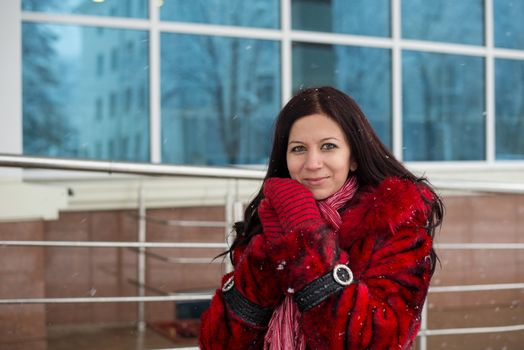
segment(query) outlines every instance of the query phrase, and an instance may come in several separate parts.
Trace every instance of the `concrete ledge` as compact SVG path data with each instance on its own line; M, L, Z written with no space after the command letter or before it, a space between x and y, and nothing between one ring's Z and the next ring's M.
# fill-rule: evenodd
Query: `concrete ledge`
M45 185L6 181L0 183L0 221L18 221L41 220L39 219L49 220L58 219L59 211L67 208L68 202L67 189L63 187L45 186Z

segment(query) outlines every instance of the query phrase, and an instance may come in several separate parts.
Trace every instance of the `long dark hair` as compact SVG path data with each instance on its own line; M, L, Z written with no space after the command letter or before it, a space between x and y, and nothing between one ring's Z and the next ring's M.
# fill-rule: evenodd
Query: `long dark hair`
M434 191L426 178L417 177L404 167L382 143L372 128L364 114L354 100L344 93L332 87L317 87L299 91L284 107L279 114L276 121L272 148L267 171L265 178L277 177L286 178L290 177L287 166L286 155L289 134L293 123L300 118L312 114L322 114L328 116L338 123L345 135L350 147L352 158L357 163L357 170L351 173L357 177L360 188L377 185L388 176L394 176L410 180L427 187L433 194L433 200L429 203L431 210L426 228L429 235L433 238L436 229L442 222L444 208L441 199ZM237 222L234 227L236 236L231 247L225 254L229 253L231 260L235 264L233 251L238 247L247 244L253 236L262 232L262 228L257 209L263 197L262 188L246 208L243 222ZM430 255L432 263L431 272L433 273L437 259L436 252L432 249Z

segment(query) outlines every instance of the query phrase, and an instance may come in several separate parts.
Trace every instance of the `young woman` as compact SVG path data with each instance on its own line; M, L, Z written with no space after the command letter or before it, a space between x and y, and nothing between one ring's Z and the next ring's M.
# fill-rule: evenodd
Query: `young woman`
M443 203L426 181L413 175L381 143L354 100L340 91L330 87L305 89L291 99L278 116L267 174L259 193L246 208L244 222L236 224L236 238L229 252L234 266L234 271L226 275L202 318L202 326L199 340L201 349L410 349L419 328L421 312L437 257L432 247L433 235L443 216Z

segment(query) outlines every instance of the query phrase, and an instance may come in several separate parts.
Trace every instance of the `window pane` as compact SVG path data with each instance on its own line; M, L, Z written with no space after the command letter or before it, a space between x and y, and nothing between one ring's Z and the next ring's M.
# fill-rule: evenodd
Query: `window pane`
M496 76L495 80L496 108L496 159L524 159L524 82L522 78L524 75L524 61L497 59L495 65L495 72Z
M117 0L105 1L83 0L55 1L57 0L22 0L22 9L25 11L32 11L56 13L75 14L102 16L141 18L146 18L148 15L148 0Z
M23 137L25 154L127 160L149 160L149 110L136 95L126 92L148 85L148 62L147 31L107 29L101 33L94 27L51 25L24 23L22 28L23 42ZM109 58L115 48L124 51L126 59L121 61L114 70L110 69L111 62ZM131 44L136 50L126 51ZM134 145L132 140L139 140L140 144Z
M293 88L295 92L302 87L326 85L333 85L351 95L358 103L368 118L384 144L391 147L391 66L390 50L385 49L356 47L350 46L317 44L295 43L293 47Z
M242 26L270 28L279 28L280 14L279 8L280 4L280 0L190 0L165 0L161 8L160 14L160 18L164 20L223 25Z
M292 29L315 31L377 36L385 37L390 35L390 0L355 0L351 1L343 0L292 0Z
M164 33L161 37L161 48L162 148L162 158L163 162L190 164L243 164L266 163L270 148L270 130L280 107L280 55L279 44L273 41L229 38L212 36L183 35Z
M480 160L485 158L484 81L484 59L477 57L415 52L405 51L403 55L403 127L404 159L410 161L459 160Z
M524 23L523 19L524 11L524 0L514 0L510 1L493 1L494 19L494 27L495 45L499 47L518 49L524 49Z
M459 1L439 0L430 1L424 0L402 0L402 36L405 38L456 43L478 45L484 44L484 30L483 21L484 13L482 0L463 0Z

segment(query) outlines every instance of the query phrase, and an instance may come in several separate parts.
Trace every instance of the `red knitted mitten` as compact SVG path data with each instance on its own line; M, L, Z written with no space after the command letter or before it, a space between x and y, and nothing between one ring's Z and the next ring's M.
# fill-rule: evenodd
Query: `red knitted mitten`
M301 184L295 180L288 178L270 178L265 181L263 191L264 195L268 200L270 205L275 211L283 228L286 233L300 226L309 221L323 221L317 204L311 192Z
M287 282L285 286L288 291L296 291L330 271L337 264L347 262L347 255L339 249L338 240L338 234L332 230L325 220L321 216L320 211L312 194L306 187L294 180L287 178L270 178L265 182L263 191L269 203L273 208L284 230L283 239L273 243L280 245L278 251L282 253L285 257L282 262L287 270Z

